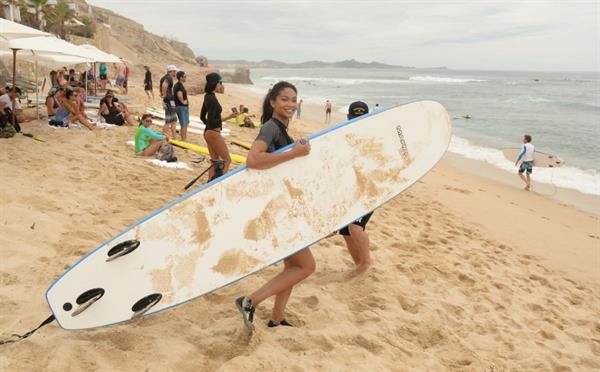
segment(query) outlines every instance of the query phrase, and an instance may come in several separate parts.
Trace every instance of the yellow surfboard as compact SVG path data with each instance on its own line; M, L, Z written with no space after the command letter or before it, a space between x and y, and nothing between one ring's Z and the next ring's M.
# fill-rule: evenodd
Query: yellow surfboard
M209 155L209 152L207 148L194 144L182 141L171 139L170 143L176 146L196 152L205 155ZM230 153L231 160L236 163L241 164L246 164L246 157L241 155L235 154Z
M234 144L246 149L250 150L252 144L249 142L234 140L233 141L232 139L231 144Z

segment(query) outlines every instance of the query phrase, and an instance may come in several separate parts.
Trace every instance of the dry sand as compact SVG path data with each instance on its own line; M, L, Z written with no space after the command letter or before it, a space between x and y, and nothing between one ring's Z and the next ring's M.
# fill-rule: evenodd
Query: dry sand
M368 226L372 244L373 267L367 274L352 280L344 279L353 264L339 235L322 241L312 248L318 265L316 273L294 289L288 308L290 321L298 327L267 329L272 301L267 301L256 310L256 335L250 340L233 304L235 296L252 291L279 271L279 267L270 268L239 283L169 311L125 325L89 331L64 331L52 323L20 343L0 346L0 371L235 371L244 370L287 371L405 371L409 370L504 371L584 371L600 369L600 227L598 217L543 196L534 194L463 171L451 157L442 162L420 182L377 211ZM25 129L47 140L44 144L23 136L0 140L2 160L1 164L0 305L0 340L31 329L50 313L43 292L72 263L101 242L183 193L183 187L197 172L159 168L133 156L133 150L126 142L132 139L135 128L125 127L99 131L50 129L41 122L26 124ZM294 136L310 133L322 128L320 107L304 107L305 119L292 123ZM260 99L229 85L227 93L219 98L224 107L245 103L254 113L259 112ZM232 138L252 141L257 130L234 128ZM207 165L189 162L197 155L177 149L177 156L199 171ZM192 113L198 114L202 96L192 97ZM140 87L131 90L138 103L144 102ZM190 135L191 142L204 143L199 135ZM231 146L233 152L245 151Z

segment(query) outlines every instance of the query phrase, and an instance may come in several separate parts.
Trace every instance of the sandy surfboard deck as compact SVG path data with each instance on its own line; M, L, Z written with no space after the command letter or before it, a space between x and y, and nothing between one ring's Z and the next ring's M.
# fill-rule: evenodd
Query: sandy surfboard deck
M564 160L555 155L545 153L536 151L534 153L534 161L533 165L536 167L544 167L551 168L560 167L564 165ZM521 150L520 148L511 148L502 150L504 157L514 163L518 157Z
M257 170L241 167L212 182L192 191L132 225L79 260L47 289L46 298L60 326L66 329L79 329L105 326L131 320L170 308L235 282L309 246L391 199L409 187L428 172L439 160L447 149L451 135L451 122L445 109L437 102L423 101L383 110L340 124L311 136L311 152L308 156L294 159L267 170Z

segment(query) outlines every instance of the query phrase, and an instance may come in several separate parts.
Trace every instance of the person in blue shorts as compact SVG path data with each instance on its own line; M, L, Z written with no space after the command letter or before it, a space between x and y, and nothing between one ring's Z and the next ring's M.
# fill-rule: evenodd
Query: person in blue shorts
M189 115L189 103L186 90L184 84L187 79L185 72L180 70L176 73L176 77L178 81L174 86L173 91L176 111L178 119L180 126L180 133L182 141L186 141L187 137L187 129L190 122Z
M515 163L515 167L521 161L518 172L519 177L525 182L525 190L529 191L531 188L531 175L533 169L535 146L531 143L532 139L531 135L525 134L523 138L523 144L519 155Z

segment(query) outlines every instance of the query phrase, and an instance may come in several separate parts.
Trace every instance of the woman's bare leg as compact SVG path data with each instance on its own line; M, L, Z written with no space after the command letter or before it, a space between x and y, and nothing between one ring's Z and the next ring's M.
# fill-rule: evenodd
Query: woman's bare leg
M217 160L218 160L218 155L213 145L214 139L214 135L212 130L205 130L204 133L204 138L206 142L211 162ZM210 166L208 174L208 178L211 179L214 177L215 172L214 167Z
M165 143L164 139L160 141L151 139L151 143L147 148L143 150L142 155L145 156L150 156L155 154L159 149L161 145Z
M223 173L227 173L231 163L231 159L228 148L220 132L212 131L217 135L213 135L213 141L212 145L218 156L218 157L224 161L223 169Z
M285 264L283 272L271 279L255 292L249 296L253 306L256 306L267 298L277 294L281 294L278 302L276 298L277 309L273 309L274 316L283 317L283 312L293 286L309 276L315 271L316 265L315 261L309 248L307 248L287 258Z

